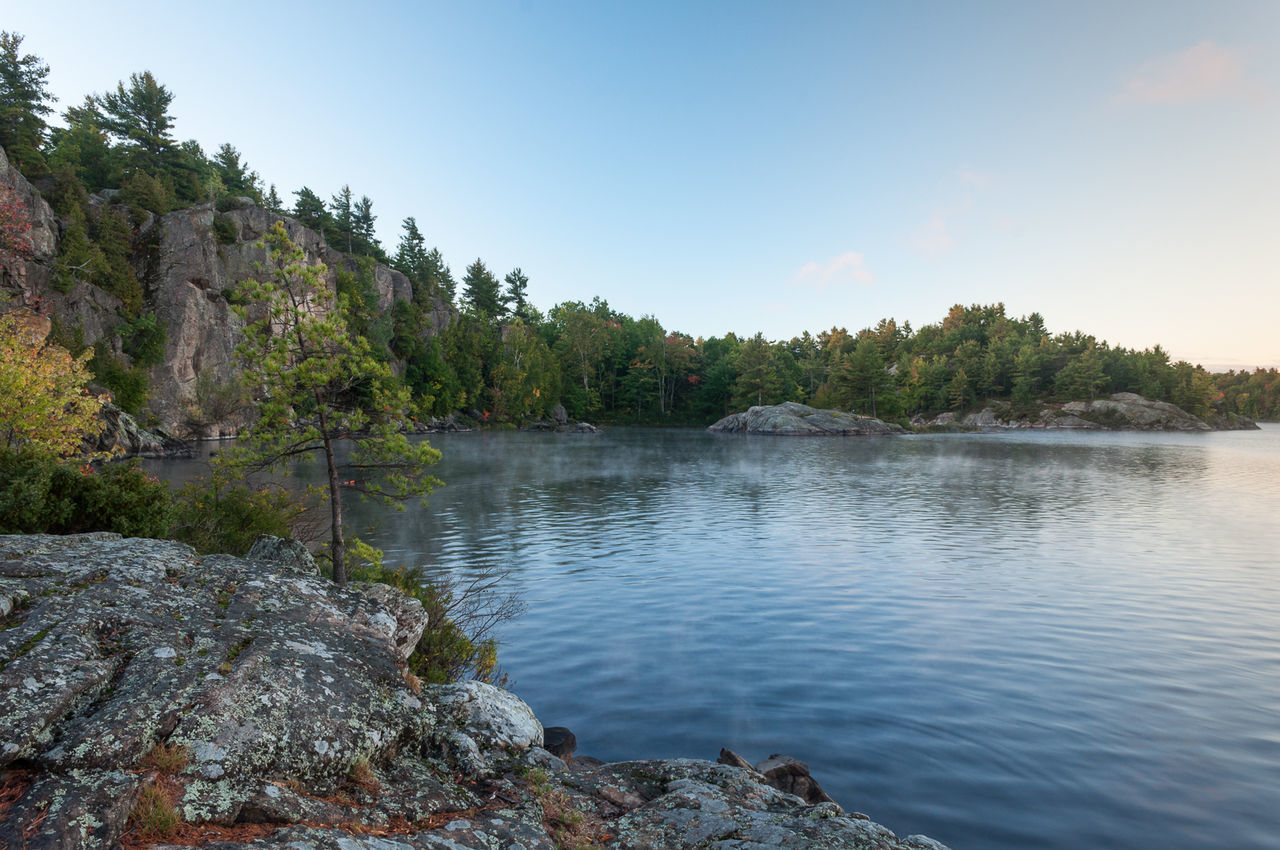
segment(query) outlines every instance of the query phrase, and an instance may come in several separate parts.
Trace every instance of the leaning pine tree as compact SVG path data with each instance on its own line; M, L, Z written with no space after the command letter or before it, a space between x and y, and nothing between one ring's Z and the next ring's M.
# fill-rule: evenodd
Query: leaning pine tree
M414 496L425 496L439 481L425 472L441 455L426 442L411 442L403 432L410 400L408 390L394 381L389 365L375 357L367 340L349 329L349 303L326 285L324 264L307 264L303 251L290 240L282 223L278 221L265 236L270 280L245 280L238 285L235 311L246 321L245 340L237 349L250 383L258 390L258 419L242 431L239 445L223 462L247 471L280 470L303 456L320 454L326 463L331 526L330 550L334 581L343 585L347 580L342 504L343 487L397 508ZM335 443L349 437L352 443L347 459L340 463Z

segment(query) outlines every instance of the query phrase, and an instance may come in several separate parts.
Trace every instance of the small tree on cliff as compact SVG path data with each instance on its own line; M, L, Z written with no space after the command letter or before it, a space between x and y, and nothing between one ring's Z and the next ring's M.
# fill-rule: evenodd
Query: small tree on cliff
M258 387L258 420L242 432L242 447L230 453L223 463L248 470L280 469L300 457L319 454L326 463L331 526L330 548L335 582L347 583L342 504L343 488L397 507L406 499L427 494L439 481L425 472L441 455L426 442L412 443L401 430L409 404L409 392L393 380L389 365L374 358L368 340L351 332L348 321L349 304L326 285L324 264L308 265L302 250L292 242L279 221L265 236L270 281L245 280L238 285L237 311L246 321L245 341L238 349L249 381ZM337 441L348 437L353 441L346 460L340 461Z

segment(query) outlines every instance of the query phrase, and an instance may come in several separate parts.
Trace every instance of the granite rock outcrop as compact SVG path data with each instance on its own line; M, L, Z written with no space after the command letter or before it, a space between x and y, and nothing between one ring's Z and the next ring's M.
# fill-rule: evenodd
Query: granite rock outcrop
M1110 430L1143 431L1204 432L1216 430L1255 430L1259 427L1253 420L1236 414L1218 415L1207 421L1193 415L1173 404L1126 392L1114 394L1105 399L1044 404L1032 409L1018 408L1007 402L990 401L982 409L959 418L954 413L946 412L932 419L918 417L911 422L918 427L961 427L982 430L1022 429L1055 430Z
M785 402L777 405L753 406L744 412L728 415L706 429L716 433L736 433L793 436L847 436L884 435L905 433L901 426L874 418L835 410L819 409L795 402Z

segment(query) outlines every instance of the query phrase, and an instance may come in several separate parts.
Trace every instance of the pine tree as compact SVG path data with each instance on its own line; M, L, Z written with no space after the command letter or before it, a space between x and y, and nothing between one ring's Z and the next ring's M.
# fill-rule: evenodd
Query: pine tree
M261 197L260 180L256 172L251 171L246 164L241 161L240 154L231 144L225 143L219 147L213 161L214 167L227 195L248 196L258 201Z
M322 200L311 190L305 186L294 192L296 199L293 210L293 217L305 226L324 236L327 230L332 227L332 220Z
M118 83L116 90L100 96L91 95L85 104L100 115L99 125L109 133L121 140L138 165L154 173L160 171L174 152L176 146L170 134L173 126L173 117L168 113L174 96L166 87L158 83L150 71L132 74L127 89L123 81Z
M432 282L429 278L428 259L425 247L425 240L413 217L407 217L403 222L401 239L391 263L393 267L408 276L413 292L414 303L424 303L429 297Z
M503 307L499 281L489 271L481 259L477 258L475 262L468 267L463 281L465 298L477 314L492 320L500 319L503 313Z
M851 411L877 416L879 412L877 405L892 408L894 383L887 371L875 339L871 337L864 337L857 345L852 353L842 357L831 377L837 403Z
M356 245L365 256L381 254L381 247L375 235L374 224L376 217L372 212L372 200L367 196L362 196L354 206L352 217L352 229Z
M0 35L0 145L19 169L31 176L48 170L42 151L46 139L47 127L44 117L53 111L49 104L55 100L45 85L50 68L37 56L20 54L23 35L2 31Z
M451 304L455 303L457 285L450 268L445 262L437 247L428 252L427 261L430 271L438 283L435 290L446 297L447 302Z
M527 321L529 317L527 306L527 291L529 279L518 266L504 277L507 288L502 300L505 306L514 317Z
M344 241L346 253L352 253L353 247L353 239L355 231L353 215L352 193L348 185L344 185L337 195L331 197L330 208L332 221L339 239Z
M738 377L734 386L735 402L745 406L760 405L773 401L781 386L781 381L774 363L770 343L759 332L741 344L737 354L737 365Z
M249 280L239 283L237 313L243 318L261 316L245 326L245 342L237 349L249 379L257 383L260 396L257 421L243 431L237 449L219 454L223 464L234 470L283 469L303 454L320 454L326 462L331 525L330 544L334 580L345 585L347 541L343 530L342 487L390 504L426 494L439 482L425 472L441 455L426 442L410 442L402 430L410 401L407 390L393 379L390 366L375 356L367 339L354 332L349 320L350 304L327 288L324 265L307 265L303 251L290 240L282 223L277 222L264 238L270 257L271 282ZM350 436L353 444L347 462L339 461L334 442Z

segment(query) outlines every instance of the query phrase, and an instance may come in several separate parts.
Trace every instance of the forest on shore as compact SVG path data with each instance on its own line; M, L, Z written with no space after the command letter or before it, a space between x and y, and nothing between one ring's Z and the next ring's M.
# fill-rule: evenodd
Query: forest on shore
M1200 366L1174 360L1159 346L1139 351L1111 345L1082 331L1050 332L1042 315L1008 316L1003 304L955 305L942 320L916 328L888 317L854 330L837 327L775 341L760 333L703 338L664 327L655 315L627 316L600 298L558 303L544 311L533 305L530 276L518 267L501 276L477 257L458 276L409 216L393 249L378 241L373 200L343 184L328 199L307 185L290 192L288 203L226 142L210 155L195 140L177 141L170 109L175 95L145 70L62 111L60 125L50 124L54 100L47 88L48 64L22 50L22 35L0 32L0 147L49 202L62 223L54 286L86 280L121 299L116 338L98 341L89 368L124 408L146 417L147 369L164 356L164 335L147 288L157 235L140 227L149 217L209 201L222 213L249 203L292 218L322 234L330 246L356 257L357 274L339 273L338 284L353 332L367 338L376 356L394 364L420 418L465 412L484 422L521 424L545 418L560 404L575 419L614 424L705 425L736 409L791 400L901 421L921 413L968 409L994 398L1022 405L1102 397L1122 390L1173 403L1198 416L1235 413L1263 420L1280 418L1280 375L1275 368L1212 374ZM386 264L408 276L413 294L383 314L374 310L374 265ZM0 197L0 259L22 255L22 212L11 197ZM77 354L86 347L75 327L55 326L52 339ZM430 316L442 310L452 316L443 332L430 334ZM234 238L218 222L218 238Z

